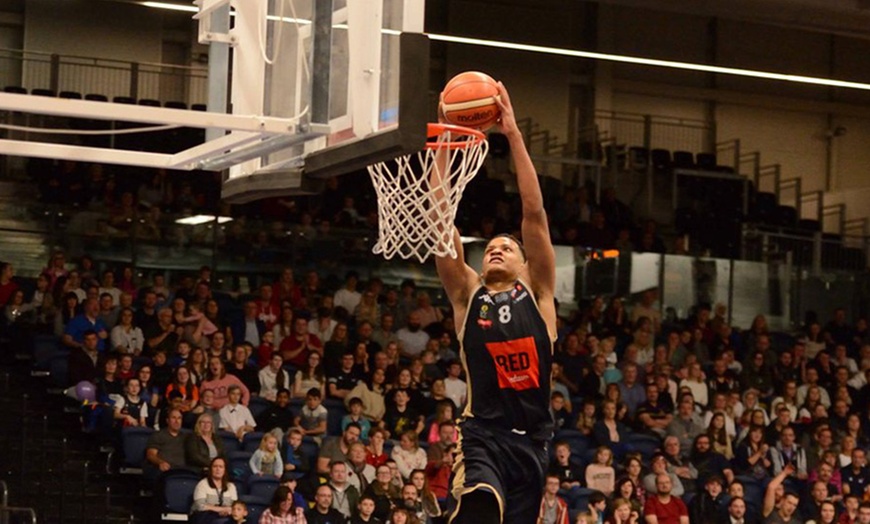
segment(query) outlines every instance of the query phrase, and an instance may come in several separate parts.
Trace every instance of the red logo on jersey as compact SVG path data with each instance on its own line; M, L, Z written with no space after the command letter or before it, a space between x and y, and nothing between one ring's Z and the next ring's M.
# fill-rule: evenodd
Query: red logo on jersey
M500 389L513 389L519 391L540 387L538 354L533 336L504 342L490 342L485 345L495 363Z

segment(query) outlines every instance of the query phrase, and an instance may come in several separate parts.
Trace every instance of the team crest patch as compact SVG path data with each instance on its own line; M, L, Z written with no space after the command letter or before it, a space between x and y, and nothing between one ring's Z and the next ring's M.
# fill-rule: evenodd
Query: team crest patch
M492 326L492 321L488 317L489 311L489 307L487 304L483 304L480 309L479 313L479 317L476 323L483 329L490 329Z

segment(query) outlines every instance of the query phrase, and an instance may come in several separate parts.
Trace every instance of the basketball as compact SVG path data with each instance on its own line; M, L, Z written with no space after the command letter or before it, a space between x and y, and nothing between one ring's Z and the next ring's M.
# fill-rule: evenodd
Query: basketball
M500 110L495 100L499 93L497 82L490 76L482 72L470 71L458 74L449 81L442 92L441 107L444 116L448 123L469 127L481 130L486 130L496 123L500 116Z

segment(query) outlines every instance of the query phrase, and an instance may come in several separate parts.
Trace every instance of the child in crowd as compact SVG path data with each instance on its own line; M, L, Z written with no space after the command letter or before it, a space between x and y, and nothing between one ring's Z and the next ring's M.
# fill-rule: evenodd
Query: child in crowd
M294 425L299 426L305 435L313 437L320 446L323 437L326 434L328 413L327 409L321 404L321 393L319 389L315 388L310 388L306 394L306 400L299 417L297 417Z
M240 500L233 501L231 508L230 521L234 524L244 524L248 515L248 511L247 506L245 502Z
M554 420L556 431L568 427L570 415L565 406L565 398L563 394L555 390L551 395L551 403L550 410Z
M548 469L548 473L558 475L560 480L560 488L563 490L570 490L576 488L580 488L583 477L583 473L582 469L571 461L572 456L570 446L567 442L559 441L554 445L554 460L550 465Z
M583 403L582 409L578 416L575 428L583 434L589 437L592 433L592 429L595 423L598 419L596 402L592 399L586 399Z
M310 462L310 458L305 455L302 450L303 432L298 428L293 428L288 432L287 439L287 444L285 450L284 470L286 474L293 473L304 474L309 470Z
M284 469L280 453L278 449L278 440L272 433L266 433L261 440L260 446L251 457L249 463L252 473L258 476L270 475L280 478Z
M615 471L612 465L613 454L610 448L603 446L596 450L595 458L593 462L587 466L585 476L587 488L600 491L609 497L614 490L615 486Z
M367 441L369 432L371 429L371 422L362 415L363 411L363 404L360 398L355 397L349 400L350 413L343 417L341 426L343 432L349 423L356 422L360 427L361 431L359 439Z
M220 429L224 429L230 431L241 441L246 433L250 432L255 430L256 424L250 411L247 407L240 403L242 396L241 387L232 384L228 389L228 403L220 409Z

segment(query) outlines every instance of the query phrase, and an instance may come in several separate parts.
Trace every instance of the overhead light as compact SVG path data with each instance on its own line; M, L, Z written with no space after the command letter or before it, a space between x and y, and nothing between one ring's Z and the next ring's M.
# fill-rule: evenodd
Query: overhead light
M485 241L485 239L480 237L468 236L460 236L460 240L462 244L466 244Z
M666 60L593 52L492 40L437 34L428 34L430 40L511 50L548 54L552 55L667 68L763 79L849 89L870 90L870 84L817 77L754 70ZM144 1L141 5L154 8L167 9L189 12L198 12L198 8L194 6L162 2ZM285 18L284 21L293 23L310 24L310 20ZM400 34L397 30L383 29L384 34ZM347 29L346 24L337 24L336 28ZM269 19L278 20L276 16L269 16Z
M200 225L213 222L217 220L218 224L222 224L233 220L232 217L208 215L196 215L177 219L176 218L175 223L185 225Z

